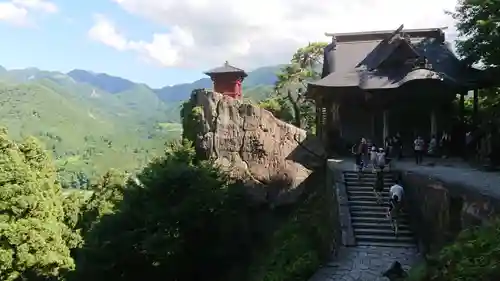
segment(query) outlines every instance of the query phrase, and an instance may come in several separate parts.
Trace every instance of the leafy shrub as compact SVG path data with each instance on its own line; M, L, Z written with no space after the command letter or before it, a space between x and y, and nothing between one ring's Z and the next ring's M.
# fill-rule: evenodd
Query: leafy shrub
M194 106L195 102L193 101L195 93L193 93L193 96L182 104L182 107L180 112L183 130L182 137L190 141L194 142L196 138L197 130L199 126L200 118L202 117L203 109L199 106Z
M274 233L268 243L268 249L261 252L250 269L250 281L284 281L307 280L330 255L335 243L335 227L336 213L333 190L330 185L324 183L324 174L319 173L311 175L310 181L306 181L309 187L306 198L292 211L285 221Z
M220 171L210 162L196 161L193 147L188 143L170 145L163 156L154 161L137 176L143 185L131 185L124 189L123 200L118 204L115 212L103 216L86 235L86 245L79 254L77 277L83 280L147 280L151 278L155 280L224 280L229 269L239 263L245 263L252 246L248 218L249 209L244 198L241 184L229 181L226 175Z
M411 270L409 280L418 281L465 281L488 280L500 280L500 220L496 219L492 224L478 228L473 228L463 231L454 243L444 248L436 255L429 258L425 266L423 265Z

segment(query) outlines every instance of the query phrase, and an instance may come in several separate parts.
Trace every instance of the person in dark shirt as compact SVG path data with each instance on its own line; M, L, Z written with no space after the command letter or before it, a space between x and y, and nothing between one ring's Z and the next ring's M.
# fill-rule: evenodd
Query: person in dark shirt
M383 170L377 170L376 173L376 179L375 183L373 187L374 193L376 197L377 201L379 204L383 203L382 198L382 194L384 187L384 174Z
M393 145L393 141L391 137L387 136L384 141L385 153L389 158L392 152Z
M355 170L358 174L358 177L359 179L363 170L363 165L362 156L358 148L360 144L354 144L351 149L351 151L355 158Z
M367 140L365 138L361 138L360 145L359 143L358 149L358 153L360 153L361 157L362 157L363 167L366 168L368 164L369 156L369 148Z
M394 153L396 158L399 160L403 157L403 148L402 141L401 137L399 133L398 133L394 136L393 141L393 149L395 149L395 151Z
M388 270L385 271L382 275L382 276L387 278L391 281L400 281L404 280L408 277L408 273L404 270L401 264L397 261L395 261Z

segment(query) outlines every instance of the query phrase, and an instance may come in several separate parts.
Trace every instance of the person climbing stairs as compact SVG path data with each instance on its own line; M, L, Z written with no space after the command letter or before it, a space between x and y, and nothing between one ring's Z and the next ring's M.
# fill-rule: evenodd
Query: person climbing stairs
M367 172L363 172L361 180L356 172L344 172L344 178L347 191L352 226L357 245L362 246L402 247L416 247L416 241L410 227L408 215L403 209L398 219L399 230L396 237L386 211L390 187L395 184L395 173L386 172L384 176L384 189L382 193L383 205L377 204L377 199L373 191L376 178L374 173Z

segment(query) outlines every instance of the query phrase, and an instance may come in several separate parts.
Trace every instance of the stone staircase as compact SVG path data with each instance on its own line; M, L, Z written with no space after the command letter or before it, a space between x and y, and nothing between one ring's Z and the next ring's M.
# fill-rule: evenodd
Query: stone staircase
M386 216L386 204L389 198L389 189L395 182L394 180L395 174L388 172L385 175L383 197L384 206L378 204L372 188L375 182L375 174L370 172L364 172L360 181L356 172L344 172L344 177L348 198L352 226L357 245L362 246L404 247L416 247L416 241L410 227L409 222L408 214L403 211L399 224L398 237L395 236L389 220Z

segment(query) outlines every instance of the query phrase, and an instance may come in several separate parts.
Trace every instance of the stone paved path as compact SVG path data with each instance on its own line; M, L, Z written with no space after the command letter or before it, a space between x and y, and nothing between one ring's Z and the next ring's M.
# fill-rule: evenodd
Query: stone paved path
M382 273L390 267L394 261L399 261L403 266L407 270L421 258L415 248L400 248L380 247L358 246L356 247L342 248L339 253L338 257L324 267L319 269L309 281L376 281L389 280L382 276Z

